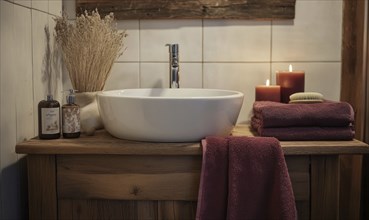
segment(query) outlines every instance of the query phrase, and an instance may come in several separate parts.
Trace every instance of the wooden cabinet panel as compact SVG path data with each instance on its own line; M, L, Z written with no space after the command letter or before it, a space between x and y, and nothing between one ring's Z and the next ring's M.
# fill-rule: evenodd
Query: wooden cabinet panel
M27 155L28 173L28 180L29 202L29 220L50 220L57 219L57 203L56 184L55 155Z
M62 199L58 201L59 216L59 220L73 220L77 219L96 220L106 219L135 220L186 220L195 219L196 211L196 202L186 201L135 201L113 200L89 200L67 199Z
M199 143L157 143L135 142L117 139L113 139L104 132L98 132L92 137L83 137L78 140L61 139L50 141L33 139L17 146L15 151L27 154L28 168L29 200L29 219L134 219L195 219L197 200L201 169L201 148ZM342 200L346 198L339 193L346 188L339 180L343 178L351 179L351 176L340 175L340 167L339 160L340 154L363 154L369 152L369 148L367 144L355 140L347 142L281 142L293 188L299 219L345 219L340 215L358 216L351 213L351 209L355 211L353 207L343 206ZM350 200L358 202L356 192L350 191Z
M291 180L295 198L298 201L309 201L310 199L310 173L309 175L310 169L310 160L309 156L290 156L285 158Z
M339 219L339 162L337 154L336 156L316 156L312 158L311 163L311 219Z
M59 210L59 219L66 219L78 219L96 219L103 218L106 212L119 219L124 215L126 219L194 219L196 214L196 204L201 168L201 156L156 156L84 155L62 155L57 158ZM309 174L310 160L309 156L287 156L286 160L296 199L299 219L308 219L310 208L310 181ZM142 200L140 201L126 201L128 200Z
M176 156L172 157L162 156L103 156L93 155L91 156L58 156L57 168L58 172L58 197L63 198L90 199L109 199L132 200L184 200L189 201L197 199L200 178L201 160L201 156Z
M291 180L295 198L296 202L296 206L298 214L298 219L301 220L310 219L310 156L287 156L285 158L289 173Z

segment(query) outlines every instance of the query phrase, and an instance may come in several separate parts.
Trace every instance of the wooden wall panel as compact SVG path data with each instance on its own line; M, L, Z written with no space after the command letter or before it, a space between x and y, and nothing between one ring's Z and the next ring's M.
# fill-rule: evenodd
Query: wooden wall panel
M364 129L363 129L365 122L364 118L365 110L365 80L363 67L364 43L364 31L365 1L355 0L344 0L343 23L343 31L342 54L341 92L341 101L345 101L349 103L353 106L355 113L355 137L359 140L363 140Z
M357 139L363 140L364 136L364 127L367 122L365 115L366 87L366 79L364 57L365 47L364 34L365 14L367 1L354 0L344 0L343 17L343 32L342 55L341 93L341 100L349 102L353 106L355 113L355 130ZM340 156L340 162L342 167L341 172L340 207L341 205L340 216L343 219L360 219L360 205L358 202L362 196L358 193L361 188L362 161L361 156ZM363 175L368 175L368 168L364 168ZM365 212L369 209L363 206ZM367 182L366 187L369 185Z
M76 9L78 14L86 10L90 11L97 8L101 14L106 14L112 12L114 12L116 19L132 19L183 18L198 19L203 18L210 19L208 18L247 19L293 19L295 14L295 0L281 0L277 1L273 0L250 0L246 1L238 0L233 0L229 1L223 0L218 1L214 0L179 0L175 1L159 0L154 1L150 0L134 0L136 1L126 0L115 1L107 0L76 0Z

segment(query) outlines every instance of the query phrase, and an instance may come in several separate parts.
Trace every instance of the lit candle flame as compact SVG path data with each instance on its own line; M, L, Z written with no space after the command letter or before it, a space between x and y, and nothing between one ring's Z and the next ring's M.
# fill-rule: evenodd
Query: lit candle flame
M269 86L270 84L270 80L268 78L266 81L266 86Z
M290 63L289 68L289 72L292 72L293 68L292 70L292 65Z

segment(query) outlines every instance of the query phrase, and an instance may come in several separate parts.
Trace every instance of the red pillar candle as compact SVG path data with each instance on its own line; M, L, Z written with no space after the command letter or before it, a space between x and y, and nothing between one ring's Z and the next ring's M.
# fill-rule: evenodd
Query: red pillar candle
M300 92L304 92L304 86L305 72L303 71L292 71L292 67L290 64L289 69L289 71L277 71L276 74L276 84L281 86L281 102L286 103L290 102L289 96L295 93Z
M269 80L267 80L266 85L260 85L255 87L255 101L269 101L280 102L281 95L280 94L280 86L278 85L269 85Z

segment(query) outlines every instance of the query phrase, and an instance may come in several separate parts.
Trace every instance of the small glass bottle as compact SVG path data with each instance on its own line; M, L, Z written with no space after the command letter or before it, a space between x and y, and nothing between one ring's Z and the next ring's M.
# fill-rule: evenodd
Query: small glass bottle
M76 104L75 103L75 90L71 89L70 89L68 94L66 98L67 104L62 105L62 133L64 138L78 138L80 135L80 107Z
M60 138L60 105L58 101L54 100L53 101L53 96L49 94L48 96L47 94L47 100L43 100L39 102L38 107L38 135L40 139L55 139Z

